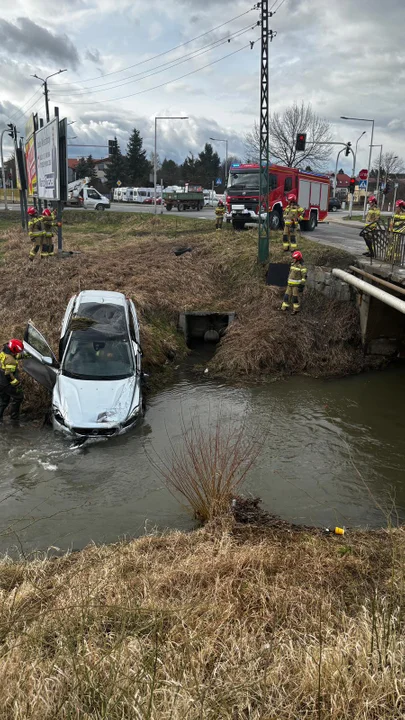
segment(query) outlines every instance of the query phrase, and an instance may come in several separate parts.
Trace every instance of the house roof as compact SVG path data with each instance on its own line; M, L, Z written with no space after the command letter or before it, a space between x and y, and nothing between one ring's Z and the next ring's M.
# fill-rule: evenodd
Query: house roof
M104 163L109 162L110 158L108 156L107 158L95 159L93 159L94 166L95 165L96 165Z
M76 159L68 159L68 167L73 170L75 170L78 163L78 160Z
M342 174L337 173L337 187L344 188L349 186L350 180L350 176L344 173Z

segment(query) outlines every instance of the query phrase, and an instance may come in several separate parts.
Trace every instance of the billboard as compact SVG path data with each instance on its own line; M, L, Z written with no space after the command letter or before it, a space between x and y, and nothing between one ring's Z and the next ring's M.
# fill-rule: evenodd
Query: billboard
M28 196L36 196L37 192L37 173L36 166L35 143L35 138L33 134L25 144L25 158L26 162L27 182Z
M59 165L59 120L55 118L36 132L36 151L37 183L37 194L39 199L60 200Z

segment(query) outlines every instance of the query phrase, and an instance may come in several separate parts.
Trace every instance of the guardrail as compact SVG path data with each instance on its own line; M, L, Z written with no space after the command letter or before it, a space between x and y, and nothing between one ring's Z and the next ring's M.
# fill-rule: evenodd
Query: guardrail
M361 233L369 248L372 249L372 259L387 263L395 267L405 268L405 233L392 233L383 223L379 223L377 227L372 230L368 230L366 226Z

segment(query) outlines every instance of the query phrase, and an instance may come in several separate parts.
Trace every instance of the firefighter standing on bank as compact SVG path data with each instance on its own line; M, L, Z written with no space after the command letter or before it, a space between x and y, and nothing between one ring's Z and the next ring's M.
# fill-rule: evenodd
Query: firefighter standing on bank
M302 220L304 213L304 209L300 207L297 202L296 194L292 193L287 196L288 204L283 213L284 224L283 245L283 249L285 252L297 249L296 234L300 220Z
M2 423L4 412L10 403L10 416L12 426L19 427L19 422L20 408L24 398L19 378L18 363L19 359L25 356L23 342L17 339L13 338L3 347L0 353L0 423Z
M282 305L281 310L285 311L289 309L291 300L292 300L292 311L295 315L300 309L299 294L303 292L306 281L307 274L307 270L304 265L303 257L301 252L297 250L292 253L292 262L288 278L287 286Z
M399 235L405 235L405 201L401 200L397 200L395 207L395 211L390 223L389 229L392 234L391 239L388 244L386 252L385 259L390 262L396 262L400 261L401 255L401 249Z
M379 208L378 209L377 198L374 196L370 196L369 201L369 209L366 218L366 223L363 229L365 232L363 236L367 247L367 252L363 253L366 257L373 257L374 253L372 243L372 239L371 234L375 231L380 220L381 212Z
M43 221L44 242L43 249L43 253L41 253L41 257L48 257L54 255L54 246L53 242L54 232L54 228L60 226L60 223L57 222L56 215L56 210L52 211L48 208L45 208L42 213Z
M218 230L222 229L224 216L226 211L225 208L224 204L222 200L219 200L216 209L215 207L216 223L216 230Z
M31 263L40 249L43 257L43 244L44 236L42 222L43 218L38 215L38 211L34 206L30 206L27 211L29 220L28 221L28 231L29 237L32 243L32 246L29 255Z

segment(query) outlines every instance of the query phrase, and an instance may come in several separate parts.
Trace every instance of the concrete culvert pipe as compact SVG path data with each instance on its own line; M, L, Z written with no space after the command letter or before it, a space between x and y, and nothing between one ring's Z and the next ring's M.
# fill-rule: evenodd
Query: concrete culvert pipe
M210 329L205 332L204 337L204 342L216 343L219 342L220 337L218 332L214 329Z
M338 269L333 269L332 274L350 285L363 292L379 300L389 306L397 310L403 314L405 314L405 301L398 298L393 295L358 278L345 271Z

